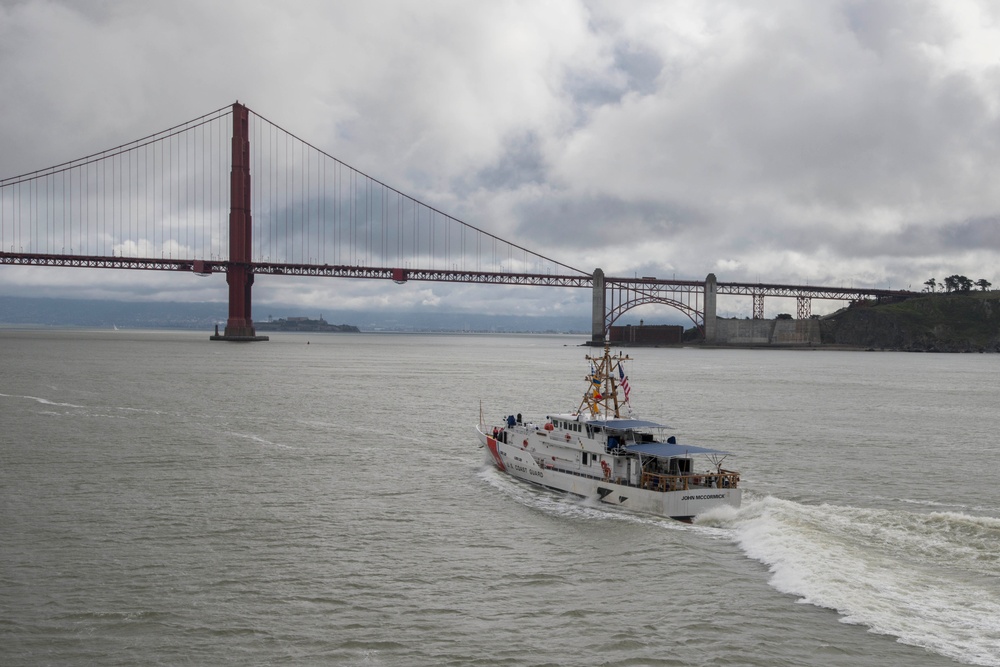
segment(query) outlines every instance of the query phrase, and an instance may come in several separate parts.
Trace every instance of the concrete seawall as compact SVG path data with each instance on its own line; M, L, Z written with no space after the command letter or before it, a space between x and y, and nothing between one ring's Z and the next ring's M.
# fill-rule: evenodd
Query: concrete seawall
M821 344L819 321L814 319L802 320L783 319L779 320L743 320L718 318L715 323L715 340L707 342L718 345L749 346L813 346Z

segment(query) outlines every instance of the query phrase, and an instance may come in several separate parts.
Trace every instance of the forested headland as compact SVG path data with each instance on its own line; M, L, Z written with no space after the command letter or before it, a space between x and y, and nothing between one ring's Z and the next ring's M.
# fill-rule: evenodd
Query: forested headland
M880 350L895 350L925 352L1000 352L1000 291L986 291L958 290L947 292L928 292L899 302L879 305L866 302L856 303L820 320L822 343Z

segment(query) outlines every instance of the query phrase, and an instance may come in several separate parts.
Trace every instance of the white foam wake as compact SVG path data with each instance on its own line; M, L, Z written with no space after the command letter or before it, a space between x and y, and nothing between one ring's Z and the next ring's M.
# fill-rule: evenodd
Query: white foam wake
M34 401L40 404L58 407L63 407L80 409L84 409L86 407L74 404L55 402L44 398L24 395L16 395L0 394L0 398L13 398Z
M734 516L716 519L715 525L729 525L744 553L770 567L772 585L780 591L800 597L801 602L838 610L846 623L862 624L874 631L970 664L1000 666L1000 543L1000 519L942 512L928 514L827 505L811 506L768 497L747 502Z

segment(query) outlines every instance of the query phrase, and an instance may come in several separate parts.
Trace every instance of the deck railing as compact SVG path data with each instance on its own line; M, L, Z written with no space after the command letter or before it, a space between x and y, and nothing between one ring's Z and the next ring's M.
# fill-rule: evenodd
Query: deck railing
M724 470L714 473L673 475L643 472L640 481L640 486L647 489L661 491L669 491L688 490L692 488L737 488L739 481L739 472Z

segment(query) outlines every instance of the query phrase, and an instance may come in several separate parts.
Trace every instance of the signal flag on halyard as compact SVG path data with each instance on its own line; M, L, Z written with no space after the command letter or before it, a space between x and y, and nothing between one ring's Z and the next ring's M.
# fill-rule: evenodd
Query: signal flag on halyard
M597 375L596 369L592 365L592 372L590 376L590 381L592 382L593 398L596 400L603 400L603 396L601 394L599 390L601 382Z
M620 376L620 384L623 390L626 403L629 402L630 388L627 377L624 373L623 369L619 361L618 368Z

